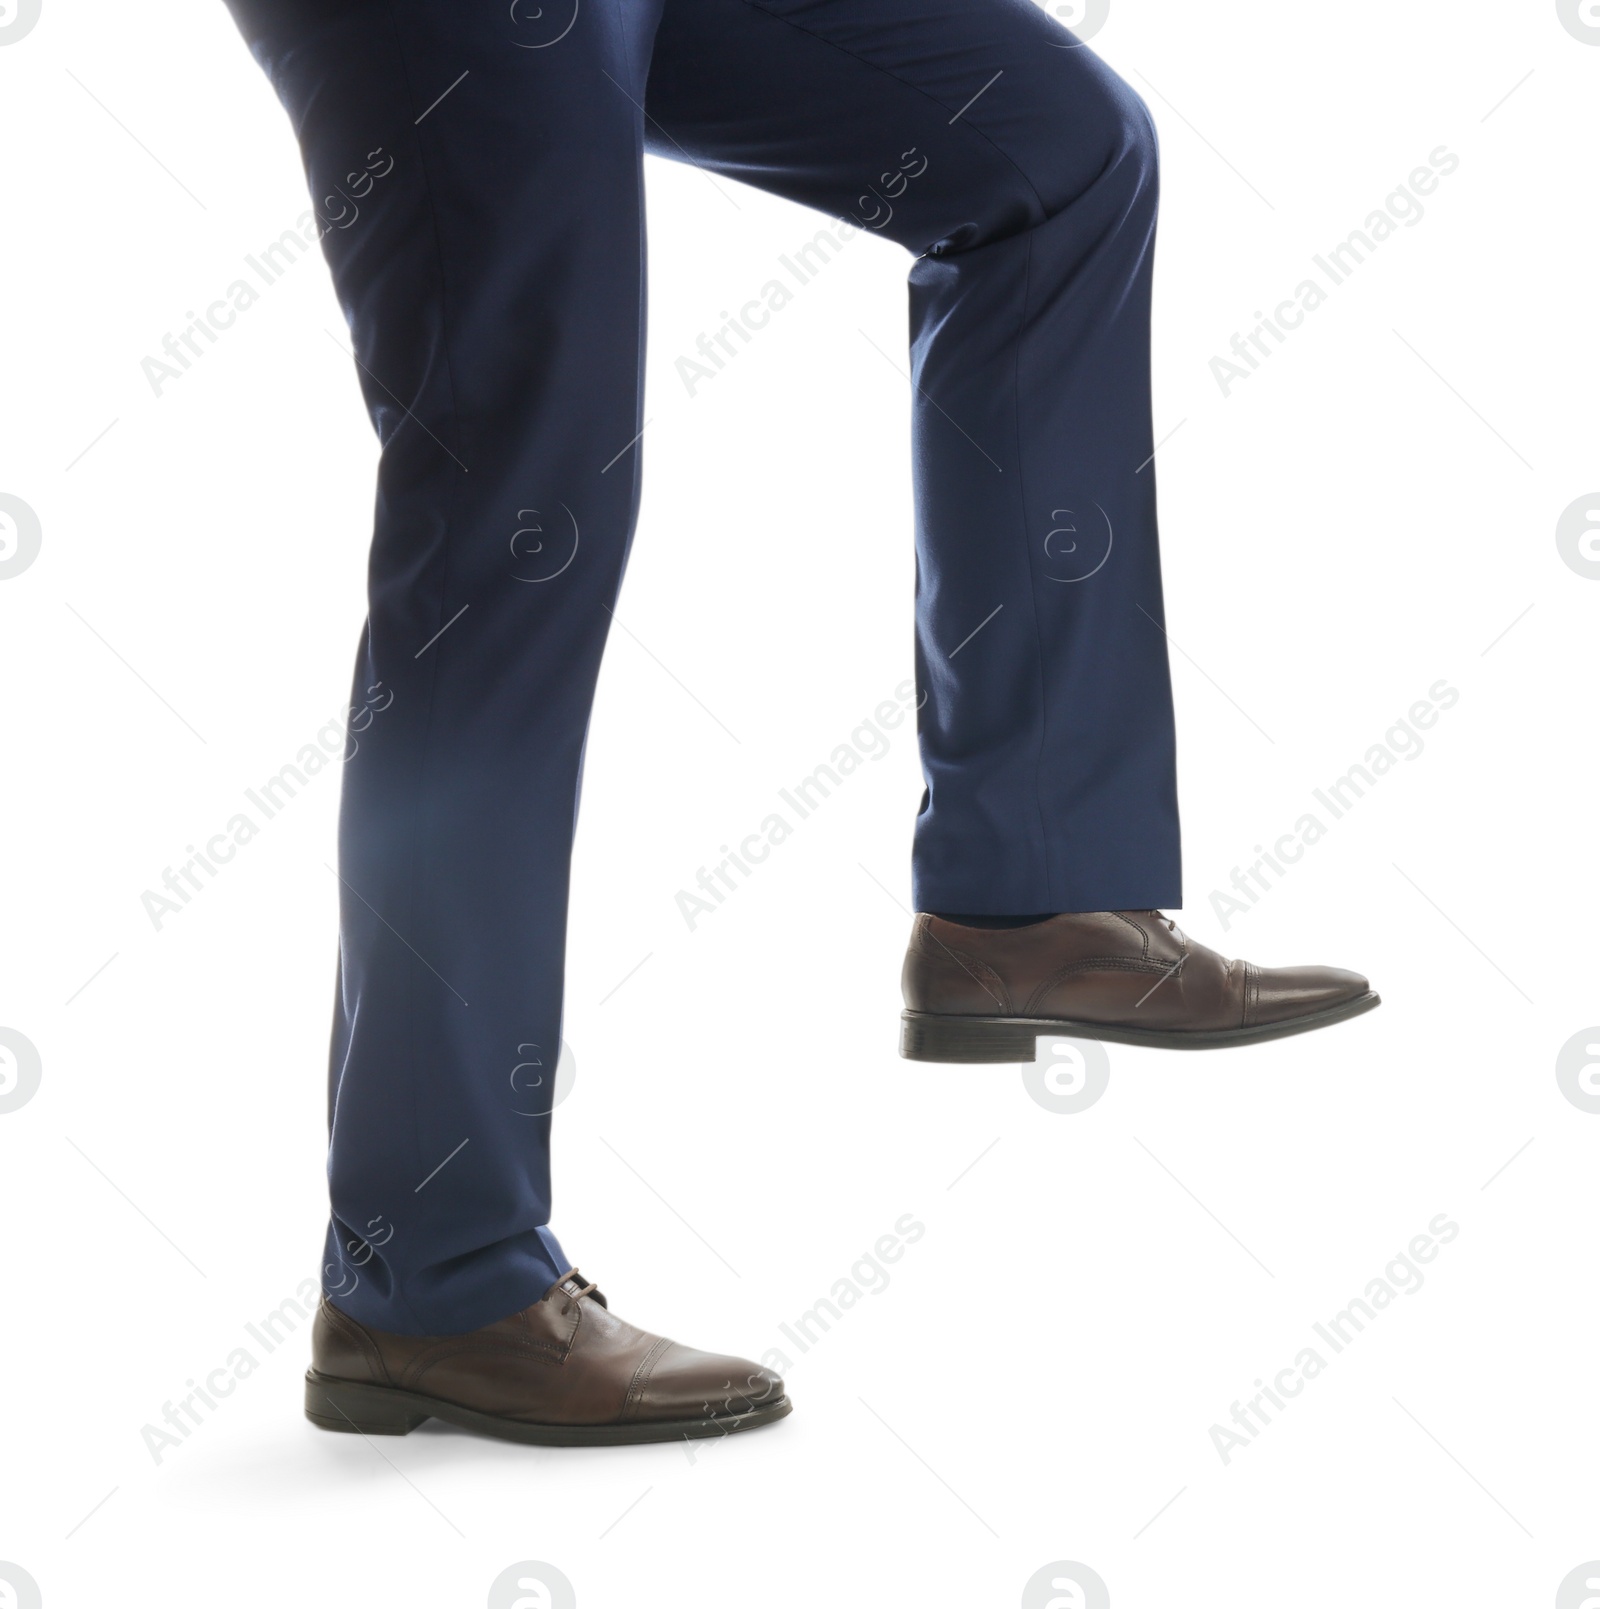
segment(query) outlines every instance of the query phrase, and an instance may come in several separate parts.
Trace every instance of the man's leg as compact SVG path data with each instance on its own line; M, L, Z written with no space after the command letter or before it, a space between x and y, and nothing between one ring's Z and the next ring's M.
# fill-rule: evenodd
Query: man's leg
M301 143L382 453L369 589L340 825L341 963L331 1082L331 1224L305 1400L307 1417L326 1430L401 1435L432 1417L521 1443L610 1444L724 1435L781 1419L790 1409L779 1376L750 1362L698 1351L624 1323L570 1266L548 1228L550 1093L560 1046L562 970L571 837L593 688L636 514L641 308L640 103L655 0L480 9L449 0L230 0L242 29L287 106Z
M345 1312L387 1333L464 1333L528 1306L570 1266L550 1231L549 1093L559 1053L569 854L591 696L636 514L642 288L639 109L655 13L650 3L471 7L444 0L230 0L240 27L285 104L299 139L368 406L382 443L367 620L355 671L355 749L342 778L340 976L332 1061L328 1292Z
M646 102L661 155L680 154L883 234L918 255L911 274L911 351L918 557L917 646L926 799L916 828L913 881L919 910L1044 912L1177 903L1180 896L1172 721L1158 562L1149 391L1149 296L1156 196L1155 136L1142 102L1103 63L1027 0L666 0Z
M918 572L916 638L926 796L915 835L912 880L920 913L973 913L961 922L920 914L906 962L903 1053L925 1060L1030 1061L1037 1036L1054 1032L1189 1047L1271 1037L1345 1019L1379 1003L1361 976L1323 967L1263 970L1196 946L1154 908L1181 901L1172 717L1158 554L1149 375L1149 311L1157 187L1156 137L1144 104L1113 72L1028 0L665 0L647 96L653 149L689 158L883 234L911 250L911 338Z

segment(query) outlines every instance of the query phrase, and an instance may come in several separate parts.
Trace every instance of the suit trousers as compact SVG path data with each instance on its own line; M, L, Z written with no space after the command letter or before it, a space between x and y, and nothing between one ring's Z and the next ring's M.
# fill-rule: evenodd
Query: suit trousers
M591 702L639 506L645 292L642 158L647 151L770 191L907 250L916 561L915 667L925 794L912 841L916 908L994 914L1175 906L1180 900L1173 728L1159 568L1149 383L1149 303L1158 186L1156 134L1142 100L1032 0L511 0L227 0L290 117L382 454L354 706L372 714L346 770L340 818L341 938L330 1082L330 1222L323 1275L332 1299L366 1325L406 1334L461 1334L527 1306L570 1266L550 1228L549 1103L525 1098L530 1060L552 1068L560 1041L570 854Z

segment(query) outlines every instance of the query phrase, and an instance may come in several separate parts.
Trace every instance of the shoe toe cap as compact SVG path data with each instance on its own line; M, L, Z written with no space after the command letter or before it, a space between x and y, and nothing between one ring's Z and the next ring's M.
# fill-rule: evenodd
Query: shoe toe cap
M784 1381L776 1372L747 1359L704 1352L672 1341L658 1357L645 1380L637 1386L633 1418L653 1420L705 1419L741 1415L776 1404L785 1394Z
M1355 972L1327 966L1304 966L1261 970L1250 1020L1257 1023L1279 1022L1332 1009L1371 993L1369 980Z

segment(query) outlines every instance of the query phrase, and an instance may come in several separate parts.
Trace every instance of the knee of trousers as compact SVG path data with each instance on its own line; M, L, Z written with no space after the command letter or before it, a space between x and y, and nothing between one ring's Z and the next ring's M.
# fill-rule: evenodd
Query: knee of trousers
M1100 63L1086 87L1080 79L1062 87L1039 117L1039 131L1032 141L1027 172L1049 221L1092 195L1102 195L1129 210L1154 209L1159 190L1159 145L1154 123L1145 101L1128 84Z
M1080 211L1091 228L1096 220L1128 220L1154 216L1159 192L1159 148L1154 124L1143 98L1101 62L1085 63L1079 58L1034 80L1031 106L995 140L1009 158L1013 183L1001 183L972 202L972 220L928 248L930 257L947 257L1037 230L1068 214Z

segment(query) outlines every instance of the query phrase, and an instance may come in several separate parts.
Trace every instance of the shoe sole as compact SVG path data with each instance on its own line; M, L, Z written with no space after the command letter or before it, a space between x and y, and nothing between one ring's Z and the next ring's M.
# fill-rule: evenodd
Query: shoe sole
M413 1392L323 1376L313 1369L306 1372L305 1417L323 1430L370 1435L405 1435L432 1417L483 1435L521 1443L546 1446L610 1446L705 1438L740 1432L768 1424L788 1415L793 1407L786 1395L745 1413L685 1420L593 1425L538 1424L492 1415Z
M1079 1038L1166 1049L1203 1050L1263 1042L1320 1029L1366 1013L1381 1004L1380 997L1372 991L1325 1010L1278 1022L1251 1027L1200 1031L1160 1030L1070 1020L946 1015L905 1011L901 1020L900 1055L907 1060L943 1063L1030 1063L1036 1060L1036 1040L1041 1037Z

